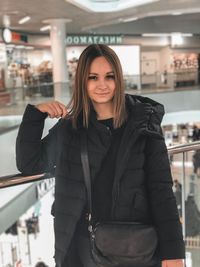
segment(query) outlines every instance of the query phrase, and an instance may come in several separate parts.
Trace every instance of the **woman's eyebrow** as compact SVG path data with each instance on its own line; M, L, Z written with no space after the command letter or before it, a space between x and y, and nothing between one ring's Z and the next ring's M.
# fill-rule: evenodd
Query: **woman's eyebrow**
M105 74L114 74L114 72L112 71L108 72Z
M88 74L90 75L98 75L98 73L91 72L91 73ZM114 72L112 71L108 72L105 74L114 74Z
M91 73L88 74L90 75L99 75L96 73L91 72Z

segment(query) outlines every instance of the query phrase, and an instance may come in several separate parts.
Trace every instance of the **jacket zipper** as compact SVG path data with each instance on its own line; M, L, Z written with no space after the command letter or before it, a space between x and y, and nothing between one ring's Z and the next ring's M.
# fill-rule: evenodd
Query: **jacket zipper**
M109 127L107 126L106 125L107 132L108 130L109 135L112 135L112 133Z
M149 130L150 121L152 116L154 112L154 110L152 108L151 111L148 122L148 128Z
M113 187L112 198L112 205L111 216L113 220L115 216L115 212L116 204L119 198L119 182Z

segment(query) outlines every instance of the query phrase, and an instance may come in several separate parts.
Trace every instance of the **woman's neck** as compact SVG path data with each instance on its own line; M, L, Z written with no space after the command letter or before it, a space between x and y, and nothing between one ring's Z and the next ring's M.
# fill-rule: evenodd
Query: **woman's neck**
M94 104L94 108L97 114L97 118L98 120L102 120L106 119L113 118L113 105L111 104L105 103L107 104Z

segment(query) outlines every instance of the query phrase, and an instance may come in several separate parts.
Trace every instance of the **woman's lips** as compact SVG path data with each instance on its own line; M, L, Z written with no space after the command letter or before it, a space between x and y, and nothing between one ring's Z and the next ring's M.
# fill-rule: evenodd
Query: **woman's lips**
M104 96L109 95L108 91L107 93L100 93L100 94L98 93L95 95L100 96Z

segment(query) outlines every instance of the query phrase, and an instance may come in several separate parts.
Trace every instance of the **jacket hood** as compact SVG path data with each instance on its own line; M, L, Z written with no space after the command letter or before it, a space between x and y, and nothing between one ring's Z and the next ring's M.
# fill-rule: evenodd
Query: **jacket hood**
M150 134L161 136L162 135L161 130L161 123L165 112L164 110L164 106L150 98L136 95L132 95L126 94L126 104L130 118L130 119L135 126L140 129L140 132L144 133L149 135Z

